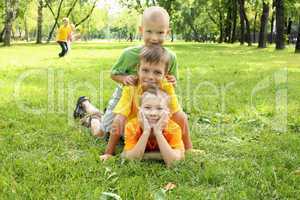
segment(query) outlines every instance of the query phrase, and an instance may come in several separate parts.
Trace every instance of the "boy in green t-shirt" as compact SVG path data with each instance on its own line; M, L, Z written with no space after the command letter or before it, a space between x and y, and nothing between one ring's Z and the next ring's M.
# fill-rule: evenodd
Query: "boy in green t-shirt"
M111 74L111 78L115 81L120 84L116 89L103 116L100 114L99 110L90 103L86 97L79 97L76 108L74 112L74 117L81 117L87 113L88 113L87 125L91 128L93 135L101 137L102 136L109 132L110 136L108 144L105 153L100 157L103 161L112 156L113 153L121 135L115 133L123 133L123 132L127 118L123 117L115 117L113 110L120 98L122 93L122 85L135 85L137 81L137 66L140 60L139 56L142 46L136 46L125 49L124 51L118 60L112 67ZM166 37L169 33L169 16L166 10L161 7L154 6L146 9L145 10L142 17L142 23L139 30L143 37L144 45L162 45ZM182 110L172 116L172 120L179 124L182 130L182 136L184 144L186 150L191 149L192 145L189 133L188 122L186 115ZM169 74L165 76L167 80L174 85L176 84L177 73L177 63L175 54L167 49L170 56Z

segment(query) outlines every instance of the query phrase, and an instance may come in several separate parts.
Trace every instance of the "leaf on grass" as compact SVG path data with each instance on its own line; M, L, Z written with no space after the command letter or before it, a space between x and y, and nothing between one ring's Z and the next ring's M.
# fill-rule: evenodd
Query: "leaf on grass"
M120 196L114 193L108 192L102 192L101 195L101 200L107 200L112 198L113 199L118 200L122 200Z
M294 174L298 176L300 176L300 169L298 169L294 171Z
M161 189L155 193L154 196L154 200L165 200L167 196L166 195L166 191L167 190Z
M116 172L113 172L105 179L108 180L113 177L118 175L117 174Z
M175 188L177 186L171 182L169 182L164 188L165 191L171 190Z

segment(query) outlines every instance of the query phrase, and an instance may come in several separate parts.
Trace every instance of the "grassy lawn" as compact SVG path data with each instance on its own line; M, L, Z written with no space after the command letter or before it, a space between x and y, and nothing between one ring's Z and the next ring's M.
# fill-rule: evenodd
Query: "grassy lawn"
M117 156L103 164L99 160L99 154L104 151L106 142L92 137L86 129L73 122L72 114L76 99L81 95L89 96L94 104L103 109L107 103L116 85L109 77L110 68L125 47L133 45L129 43L75 43L69 55L64 58L59 59L57 55L59 50L58 45L15 45L9 48L0 48L0 199L101 199L103 192L114 193L125 199L205 199L300 199L300 193L300 161L300 56L293 53L294 49L290 47L282 51L274 51L274 47L260 50L253 46L184 43L166 44L169 48L176 52L180 66L177 90L181 104L188 115L194 148L204 149L206 153L202 155L187 154L184 162L177 163L171 168L166 168L162 162L153 161L131 162L122 160L118 154L123 150L120 145ZM170 181L177 187L164 193L162 189Z

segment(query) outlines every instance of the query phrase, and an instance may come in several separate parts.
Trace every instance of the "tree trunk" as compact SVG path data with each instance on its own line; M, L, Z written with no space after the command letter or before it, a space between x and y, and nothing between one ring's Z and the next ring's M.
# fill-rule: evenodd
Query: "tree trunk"
M295 53L300 53L300 17L299 17L298 32L296 45L295 49Z
M274 10L272 13L271 24L270 37L269 41L272 45L273 42L273 38L274 26L274 19L275 21L274 12L275 14Z
M225 42L230 42L231 40L232 23L233 19L232 21L233 12L232 9L233 11L232 6L232 0L230 1L229 2L227 6L227 15L225 25Z
M218 43L223 43L224 38L223 23L223 16L220 8L219 10L219 27L220 35Z
M255 44L256 40L256 25L258 12L256 10L255 15L254 21L253 34L253 41Z
M29 37L28 24L26 15L26 13L24 17L24 21L25 35L25 39L28 43L29 41Z
M261 16L261 22L259 38L259 42L258 47L261 48L266 48L267 32L267 25L269 13L269 4L266 4L264 1L263 4L263 12Z
M236 40L236 28L237 12L237 1L235 0L233 0L233 18L232 16L233 20L233 25L231 39L231 43L234 43Z
M5 10L6 14L5 23L4 40L4 46L10 46L11 42L11 36L12 28L12 24L15 18L18 5L18 0L6 0L5 3Z
M239 8L240 22L240 27L241 25L240 29L241 33L240 34L240 44L243 45L245 40L245 20L243 12L243 8L242 3L243 0L238 0L239 4Z
M251 38L250 24L246 14L245 7L245 0L240 0L242 11L243 16L246 24L246 39L249 47L250 46L252 45Z
M3 38L5 30L5 27L4 27L0 34L0 43L4 42L3 41Z
M38 4L38 8L37 12L38 10L37 23L37 33L36 42L37 44L41 44L42 42L42 31L43 15L43 0L39 0Z
M283 49L285 48L284 33L284 0L276 0L276 49Z

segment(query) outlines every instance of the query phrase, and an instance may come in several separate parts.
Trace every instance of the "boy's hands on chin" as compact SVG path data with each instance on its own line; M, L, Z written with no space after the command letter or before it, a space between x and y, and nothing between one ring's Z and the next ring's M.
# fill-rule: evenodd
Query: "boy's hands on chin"
M139 121L142 126L144 134L145 133L150 134L151 132L151 127L147 119L146 118L144 113L142 109L141 108L138 114L140 116L138 117Z
M105 161L114 156L110 154L104 154L100 156L99 155L100 160L104 162Z
M122 81L124 85L136 85L137 84L137 80L138 80L137 76L133 75L127 75L129 76L124 76L123 81Z
M177 80L176 82L176 77L172 75L166 75L166 77L167 81L173 85L174 86L176 86Z
M153 129L154 134L157 135L162 134L162 129L163 131L164 127L165 129L169 119L169 112L165 111L166 112L163 112L158 122L152 127Z

